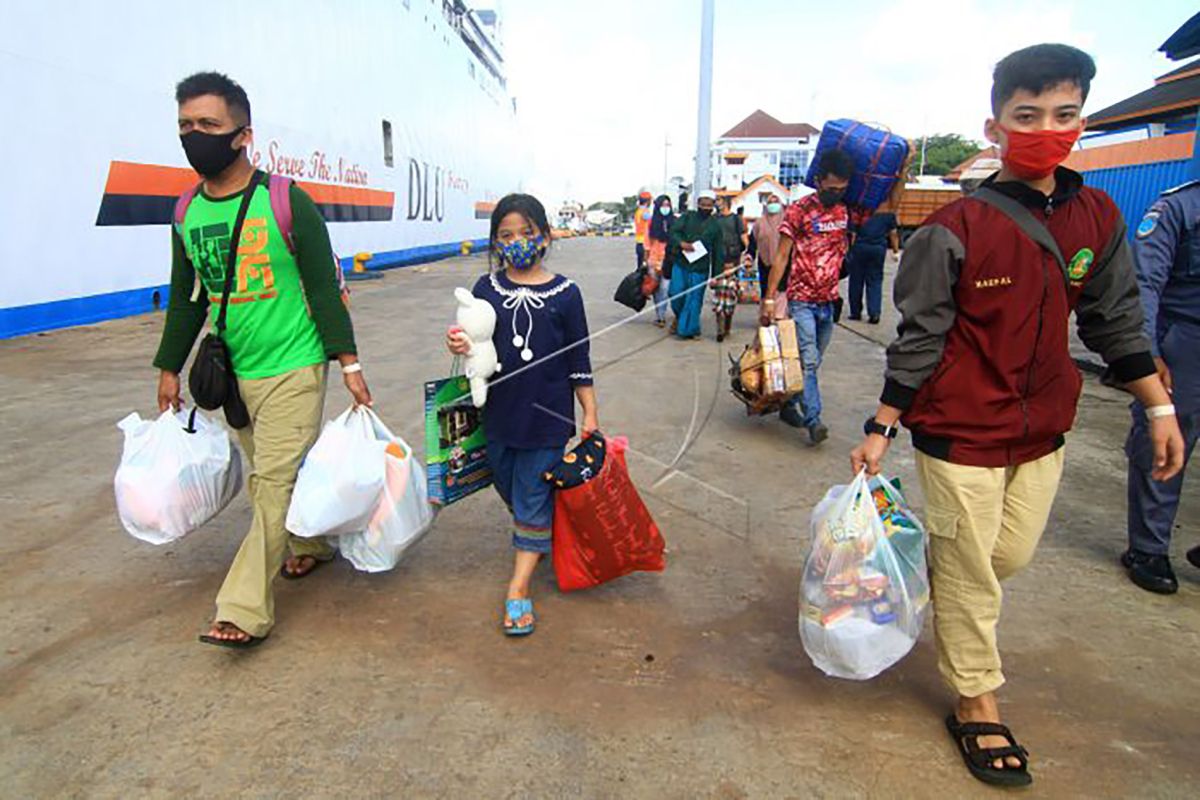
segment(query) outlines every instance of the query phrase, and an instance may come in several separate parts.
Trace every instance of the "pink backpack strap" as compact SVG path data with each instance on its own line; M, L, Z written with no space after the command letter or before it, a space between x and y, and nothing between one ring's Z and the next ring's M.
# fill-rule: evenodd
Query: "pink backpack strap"
M198 183L181 194L177 200L174 209L173 220L175 228L182 236L182 226L186 216L186 213L192 201L200 188L200 184Z
M283 236L289 252L294 255L296 251L293 233L293 217L290 196L291 180L276 174L270 174L268 182L270 205L277 224Z

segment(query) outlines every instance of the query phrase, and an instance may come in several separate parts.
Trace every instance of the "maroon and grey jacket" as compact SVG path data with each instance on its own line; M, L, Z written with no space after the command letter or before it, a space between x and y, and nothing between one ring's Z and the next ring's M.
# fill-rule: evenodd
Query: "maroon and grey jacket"
M896 340L888 347L886 381L881 402L903 410L902 423L913 433L914 446L923 453L958 464L983 467L1012 466L1038 459L1060 448L1075 416L1082 380L1068 350L1069 316L1074 310L1082 342L1102 357L1117 378L1128 383L1155 373L1149 342L1142 333L1142 310L1124 223L1117 207L1104 192L1084 186L1081 175L1061 167L1056 172L1056 190L1048 197L1022 183L986 181L984 185L1021 204L1048 229L1062 254L1065 268L998 207L976 197L965 197L932 214L908 242L893 291L902 319Z

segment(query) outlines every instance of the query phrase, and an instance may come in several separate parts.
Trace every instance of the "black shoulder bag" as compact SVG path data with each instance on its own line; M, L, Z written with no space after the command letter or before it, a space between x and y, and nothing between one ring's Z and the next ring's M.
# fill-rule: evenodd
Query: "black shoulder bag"
M229 351L223 337L226 326L227 309L237 266L237 253L244 221L252 198L261 180L261 173L256 171L243 195L231 235L220 309L214 326L215 331L207 334L201 342L189 373L189 389L196 406L206 410L223 409L228 424L235 429L242 429L250 424L249 413L240 394Z

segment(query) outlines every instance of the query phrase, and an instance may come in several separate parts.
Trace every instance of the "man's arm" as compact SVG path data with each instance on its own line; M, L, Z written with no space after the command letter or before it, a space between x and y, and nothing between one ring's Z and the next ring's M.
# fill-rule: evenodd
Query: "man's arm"
M902 317L896 340L888 347L884 389L874 419L885 427L894 427L914 401L919 390L941 362L946 338L956 318L955 291L965 251L961 241L948 229L940 225L927 225L916 232L910 240L905 258L906 267L898 272L894 288L895 303ZM877 434L870 434L851 454L852 470L856 473L865 467L870 474L877 474L891 440Z
M714 217L709 217L705 246L708 250L709 266L710 277L715 277L722 272L724 264L723 260L724 254L724 233L721 226Z
M1087 347L1100 355L1118 380L1128 384L1155 373L1155 366L1151 354L1151 344L1143 331L1144 315L1130 250L1125 237L1125 226L1118 224L1111 240L1092 266L1090 275L1082 290L1075 309L1080 338Z
M801 229L799 212L789 207L780 226L778 242L771 266L766 287L766 292L762 299L760 310L760 325L767 326L773 323L776 298L779 287L791 259L796 237Z
M180 407L180 386L179 375L203 326L208 306L208 295L201 285L197 298L191 298L196 284L196 274L176 231L172 229L171 235L172 249L171 275L166 317L159 347L153 363L160 371L158 402L160 411Z
M306 298L327 356L338 360L343 370L344 382L358 405L372 405L371 396L358 363L357 350L350 316L341 296L336 276L331 245L325 223L314 203L306 193L293 184L290 189L296 247L296 261Z
M1180 200L1176 197L1167 197L1159 200L1151 206L1138 228L1133 247L1137 280L1144 317L1143 331L1148 339L1152 354L1155 358L1162 358L1158 345L1157 319L1162 296L1170 276L1177 253L1178 244L1182 236L1186 234L1186 220Z
M1126 241L1124 224L1120 224L1101 258L1097 260L1076 306L1080 337L1086 346L1101 355L1114 374L1145 407L1169 410L1171 397L1166 385L1170 373L1161 378L1151 351L1151 343L1144 331L1143 293L1139 293L1130 249ZM1150 436L1154 451L1153 479L1160 481L1170 480L1183 468L1184 445L1176 414L1168 413L1163 416L1152 416L1149 421Z
M669 239L669 247L676 250L681 249L683 244L682 237L684 215L682 214L675 219L670 228L668 233Z

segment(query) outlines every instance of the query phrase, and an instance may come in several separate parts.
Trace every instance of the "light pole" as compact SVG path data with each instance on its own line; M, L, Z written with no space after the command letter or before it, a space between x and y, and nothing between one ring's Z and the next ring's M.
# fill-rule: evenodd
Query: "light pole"
M693 194L711 188L711 161L710 148L711 126L712 64L713 40L714 0L702 0L701 40L698 115L698 127L696 149L695 180Z
M665 194L667 189L668 175L668 152L671 145L669 138L669 134L664 134L664 157L663 168L662 189Z

